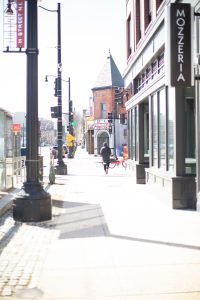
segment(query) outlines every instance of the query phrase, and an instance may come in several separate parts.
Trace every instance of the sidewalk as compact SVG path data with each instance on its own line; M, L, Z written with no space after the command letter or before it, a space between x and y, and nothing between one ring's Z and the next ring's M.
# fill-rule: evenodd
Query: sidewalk
M173 210L164 206L160 200L153 197L145 185L134 185L131 177L122 166L110 170L108 175L104 174L102 164L98 163L99 159L87 154L84 149L78 149L74 159L66 159L68 170L68 176L56 176L56 184L47 187L52 196L53 206L53 220L39 223L14 223L10 210L0 220L0 299L4 299L85 300L200 300L200 217L199 213L192 211Z

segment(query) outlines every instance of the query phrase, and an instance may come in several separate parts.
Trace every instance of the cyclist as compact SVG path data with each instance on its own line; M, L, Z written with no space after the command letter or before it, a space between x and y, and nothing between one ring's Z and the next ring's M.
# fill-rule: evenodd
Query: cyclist
M100 154L102 157L104 170L107 175L108 173L108 169L110 164L110 160L111 150L106 142L104 142L103 146L100 151Z

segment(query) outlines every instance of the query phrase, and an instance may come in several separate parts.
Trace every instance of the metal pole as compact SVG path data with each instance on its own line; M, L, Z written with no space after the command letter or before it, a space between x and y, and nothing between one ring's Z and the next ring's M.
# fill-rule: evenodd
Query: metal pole
M114 133L113 131L114 139L114 154L117 159L116 144L116 126L117 112L117 105L115 101L114 106L113 119L114 123L113 125L113 129Z
M69 111L70 113L70 108L71 94L71 89L70 76L68 79L68 93L69 107Z
M22 129L22 146L23 148L25 146L24 141L25 136L24 138L25 131L24 133L25 130L24 125L24 124L23 122Z
M68 123L69 127L69 133L71 133L71 123L70 125L71 119L71 87L70 78L69 76L68 83L68 107L69 121L69 125Z
M13 202L13 216L15 220L25 222L42 221L51 219L51 199L50 194L43 190L43 188L39 180L39 166L38 143L39 136L38 115L38 52L37 29L37 0L27 0L27 48L26 52L27 56L27 80L26 84L27 92L27 98L26 105L27 103L26 124L26 145L27 149L26 160L26 170L27 178L20 192L16 196Z
M62 150L63 138L62 117L62 71L61 50L61 20L60 7L60 3L57 3L58 25L57 23L58 34L57 51L58 49L57 56L57 79L58 87L57 92L58 102L57 131L58 154L58 158L56 168L56 174L62 175L66 175L67 173L67 167L64 162L62 158Z

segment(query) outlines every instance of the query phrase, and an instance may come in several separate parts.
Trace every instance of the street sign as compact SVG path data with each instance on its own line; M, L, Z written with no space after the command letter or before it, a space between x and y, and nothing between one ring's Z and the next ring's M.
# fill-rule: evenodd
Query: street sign
M20 124L12 124L12 130L15 134L16 133L20 132L21 128Z

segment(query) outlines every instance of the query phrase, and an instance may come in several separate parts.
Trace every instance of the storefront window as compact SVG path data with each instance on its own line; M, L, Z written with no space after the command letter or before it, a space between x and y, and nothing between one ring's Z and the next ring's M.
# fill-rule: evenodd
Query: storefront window
M136 135L135 132L135 122L136 124L135 119L136 121L135 114L135 108L133 108L132 111L132 159L135 160L135 151L136 147L135 140Z
M148 103L144 103L144 158L148 158L149 156L149 105ZM148 159L145 159L145 161L148 161Z
M174 98L169 96L167 101L168 105L168 123L167 121L168 127L168 169L169 171L173 171L174 169L174 109L175 105L174 102Z
M161 90L160 91L158 95L159 95L159 167L163 168L166 167L166 105L165 90L163 89Z
M194 103L194 99L190 98L189 99L185 99L185 107L184 105L185 111L184 126L185 126L184 130L185 134L185 173L188 174L196 174L196 168L195 149L195 114Z
M128 148L129 158L132 159L132 150L131 143L132 145L131 141L132 141L131 137L132 133L131 135L132 130L132 126L131 123L132 125L131 110L129 110L128 113L128 118L127 122L128 120L127 126L128 124Z
M138 120L137 107L135 107L135 139L136 143L135 148L135 159L137 162L138 158L138 150L139 144L138 129Z
M152 140L152 165L156 167L158 166L158 128L157 123L158 111L157 98L157 94L153 94L155 95L152 95Z

